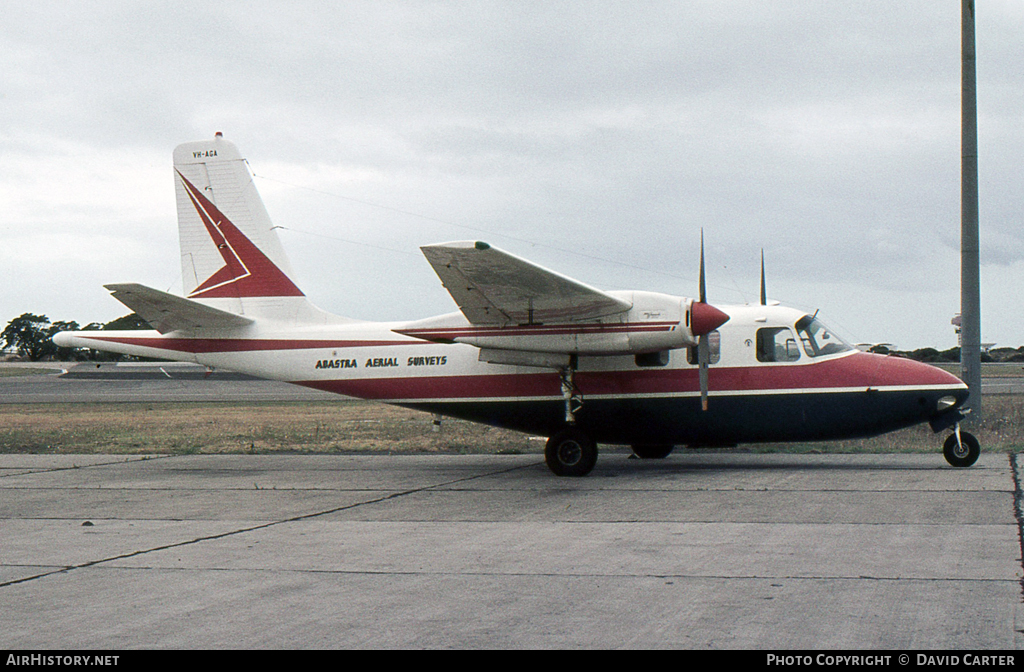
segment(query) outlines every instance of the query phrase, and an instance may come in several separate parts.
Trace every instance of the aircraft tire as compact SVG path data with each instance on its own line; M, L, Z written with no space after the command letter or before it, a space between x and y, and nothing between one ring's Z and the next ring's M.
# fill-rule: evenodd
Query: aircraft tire
M597 458L597 448L595 443L586 433L574 428L568 428L550 437L546 445L545 452L546 463L551 471L558 476L578 477L585 476L594 468Z
M960 434L961 440L959 444L955 433L950 435L944 443L943 450L944 456L948 463L954 467L962 468L972 466L977 460L980 454L980 445L976 437L967 432L961 431Z
M636 456L642 459L665 459L672 451L674 446L670 444L635 444L630 447Z

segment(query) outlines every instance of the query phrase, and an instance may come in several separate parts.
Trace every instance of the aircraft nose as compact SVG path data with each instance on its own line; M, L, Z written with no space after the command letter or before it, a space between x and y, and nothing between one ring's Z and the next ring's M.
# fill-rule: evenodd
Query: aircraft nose
M700 336L708 333L714 330L729 320L729 316L725 313L712 305L703 302L693 301L691 309L691 332L696 336Z
M925 363L899 357L885 356L878 357L872 355L872 359L877 359L878 363L874 376L877 380L873 381L874 385L933 386L953 387L966 389L966 385L958 377L935 366Z
M934 366L924 363L896 357L885 357L878 360L879 365L872 377L872 386L881 386L909 388L920 388L922 394L927 390L926 397L935 399L935 406L929 406L933 414L941 414L946 411L953 410L964 403L968 395L968 388L958 377Z

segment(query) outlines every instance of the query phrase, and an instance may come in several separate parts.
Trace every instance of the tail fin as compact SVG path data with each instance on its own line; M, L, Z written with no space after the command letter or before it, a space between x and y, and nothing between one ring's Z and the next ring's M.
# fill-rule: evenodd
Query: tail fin
M181 144L173 152L184 294L192 299L279 297L300 297L304 295L290 278L290 266L245 162L236 147L217 133L213 140Z

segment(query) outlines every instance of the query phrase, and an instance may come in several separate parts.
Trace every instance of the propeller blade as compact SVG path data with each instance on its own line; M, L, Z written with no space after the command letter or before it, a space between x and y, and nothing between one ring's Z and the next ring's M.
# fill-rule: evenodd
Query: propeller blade
M728 320L729 316L706 302L706 280L704 252L704 237L702 228L701 235L699 278L699 300L691 305L692 314L691 329L693 334L698 336L697 352L699 380L702 410L707 411L708 403L710 348L708 333L717 328Z
M717 308L708 304L706 300L706 278L703 229L701 231L700 261L699 268L699 299L691 304L691 330L693 335L701 337L717 328L729 320L729 316Z
M764 253L762 248L761 253L761 273L760 296L760 305L767 305L766 286L765 274Z
M709 365L710 353L708 339L706 334L700 336L698 342L698 356L699 378L702 411L708 411Z
M706 303L706 286L705 273L704 250L704 243L703 230L701 230L701 243L700 254L699 277L699 301L702 303Z

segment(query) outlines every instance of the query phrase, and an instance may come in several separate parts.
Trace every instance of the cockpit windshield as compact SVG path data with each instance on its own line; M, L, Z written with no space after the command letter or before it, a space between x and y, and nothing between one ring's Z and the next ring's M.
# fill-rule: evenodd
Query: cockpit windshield
M803 345L805 353L810 357L818 357L851 351L853 347L829 329L814 316L806 315L796 323L796 328Z

